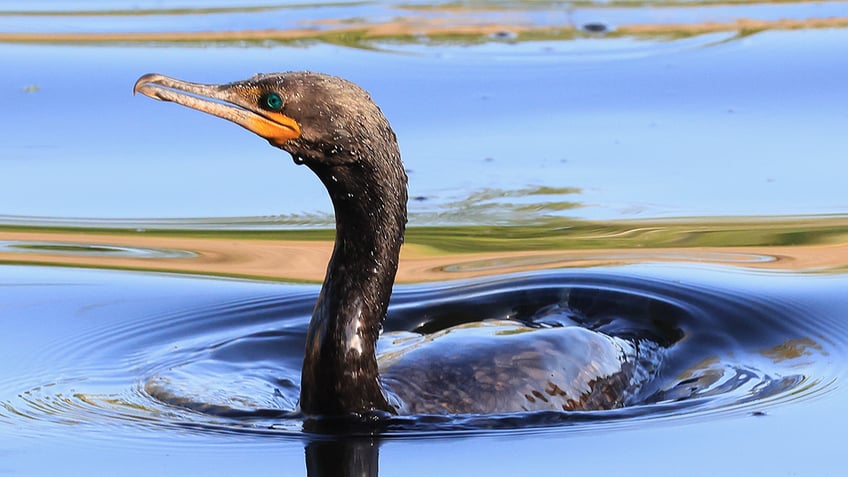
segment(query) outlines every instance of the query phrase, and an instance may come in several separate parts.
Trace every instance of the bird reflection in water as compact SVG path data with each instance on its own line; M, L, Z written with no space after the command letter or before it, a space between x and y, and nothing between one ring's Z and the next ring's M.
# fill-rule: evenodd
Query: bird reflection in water
M379 464L379 447L377 439L371 437L337 436L324 439L318 438L311 441L306 445L305 452L307 475L311 477L377 477Z

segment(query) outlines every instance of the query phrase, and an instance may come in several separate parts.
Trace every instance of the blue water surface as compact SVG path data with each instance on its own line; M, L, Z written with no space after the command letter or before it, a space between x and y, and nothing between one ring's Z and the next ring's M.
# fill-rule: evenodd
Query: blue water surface
M410 226L517 225L552 219L594 221L728 219L743 223L767 216L831 219L846 214L845 160L848 149L848 27L776 26L778 20L848 19L847 2L795 2L700 5L564 4L557 2L463 2L438 9L443 2L335 2L244 2L187 0L176 4L104 2L0 1L0 225L110 226L168 219L179 229L198 222L260 223L279 228L332 226L331 204L316 178L284 153L224 121L131 94L137 77L153 71L192 81L216 83L242 79L261 71L314 70L350 78L370 91L396 130L410 179ZM697 370L718 363L750 366L751 383L687 408L606 416L557 416L555 426L533 420L487 430L478 423L462 430L404 422L399 431L317 436L275 416L241 420L163 404L144 391L147 380L193 350L256 336L296 341L305 327L318 285L22 264L31 254L0 264L0 475L304 475L343 475L320 465L387 476L581 474L717 475L842 475L843 469L848 280L838 257L815 269L793 270L791 258L753 250L787 267L769 270L678 261L524 274L396 288L393 312L407 317L437 291L454 297L471 287L554 277L570 285L676 297L682 310L730 310L706 315L697 336L717 339ZM300 41L141 41L26 39L5 34L180 32L313 28L323 31L337 27L320 21L388 23L413 21L491 22L505 31L472 38L379 38L363 43L311 39ZM301 348L289 347L277 359L216 363L225 373L197 377L211 401L232 399L231 393L275 388L245 396L243 402L291 405ZM771 27L709 30L701 34L614 34L627 25L703 25L754 18L774 23ZM526 41L515 32L528 27L577 27L596 21L608 31ZM766 376L787 378L792 384L768 394ZM5 238L1 229L2 253L23 249L19 238ZM845 235L833 233L814 246L843 244ZM791 235L778 245L795 246Z

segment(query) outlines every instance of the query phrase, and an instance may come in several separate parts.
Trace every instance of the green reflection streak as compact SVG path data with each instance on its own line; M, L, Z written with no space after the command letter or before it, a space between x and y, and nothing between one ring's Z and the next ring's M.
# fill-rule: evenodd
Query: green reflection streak
M664 248L771 246L797 246L848 243L848 217L813 217L781 217L692 219L594 222L563 218L540 219L531 225L463 225L411 227L407 228L406 243L426 246L436 251L455 253L468 252ZM28 232L107 235L124 235L130 237L162 237L294 241L329 241L334 239L334 229L278 229L268 230L208 229L198 230L175 228L148 228L141 232L134 228L4 225L0 225L0 232Z
M703 221L687 220L683 221L595 222L561 219L544 224L521 226L412 227L407 234L407 242L429 246L447 252L555 250L581 249L727 247L754 246L793 246L848 242L848 218L810 220L750 219Z

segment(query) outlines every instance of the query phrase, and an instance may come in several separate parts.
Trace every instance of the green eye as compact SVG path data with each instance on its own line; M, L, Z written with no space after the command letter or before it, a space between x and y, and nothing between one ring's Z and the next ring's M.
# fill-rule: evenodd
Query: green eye
M282 97L277 93L273 92L265 95L261 97L260 102L261 106L274 111L279 111L283 106L283 102Z

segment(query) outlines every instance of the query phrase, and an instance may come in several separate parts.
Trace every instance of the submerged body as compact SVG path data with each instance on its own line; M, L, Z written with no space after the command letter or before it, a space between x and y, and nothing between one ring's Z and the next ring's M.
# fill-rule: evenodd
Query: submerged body
M175 102L237 123L291 154L296 163L309 166L325 186L335 207L336 241L324 282L308 328L301 383L300 408L308 415L346 415L381 411L396 414L501 413L544 410L608 409L625 405L655 373L659 354L654 343L629 341L578 327L535 328L511 321L470 323L425 336L405 337L405 345L393 345L377 359L377 343L397 269L406 223L407 181L395 135L385 117L367 93L353 83L331 76L304 71L262 75L221 86L190 83L155 74L139 78L133 90L159 100Z

